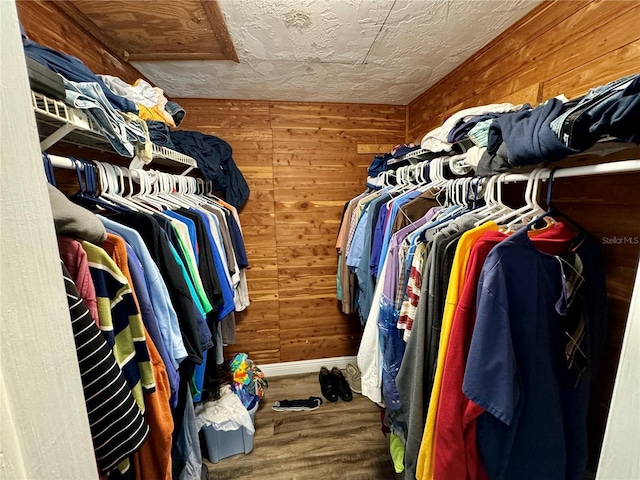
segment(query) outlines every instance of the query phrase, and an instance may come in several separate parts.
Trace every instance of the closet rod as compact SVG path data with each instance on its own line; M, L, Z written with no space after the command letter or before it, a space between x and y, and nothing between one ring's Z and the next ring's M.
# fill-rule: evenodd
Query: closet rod
M640 172L640 160L628 160L585 166L564 168L560 168L554 172L554 179L560 178L584 176L636 172ZM504 183L528 181L530 177L524 174L507 174L503 181ZM549 178L550 168L549 171L542 174L541 179L545 180Z
M75 170L76 166L74 162L71 158L55 155L47 154L50 160L53 167L67 169L71 170ZM84 164L79 164L80 171L84 171Z
M71 170L75 170L76 168L74 161L71 158L57 155L47 154L50 160L53 167ZM179 175L177 174L171 174L178 176L184 176L191 171L194 167L190 167ZM126 167L128 171L133 172L143 168L133 168L129 167ZM84 166L80 163L79 167L81 171L84 171ZM135 175L131 178L137 178L137 175ZM123 175L127 176L126 171Z
M74 162L71 158L57 155L47 154L50 160L53 167L71 170L75 170L76 166ZM126 169L121 171L121 174L125 176L125 177L129 176L133 179L137 181L141 178L138 169ZM81 162L78 167L82 171L84 171L84 166ZM154 170L149 171L143 171L148 174L153 174ZM168 174L176 177L181 177L182 175Z
M72 159L68 157L61 156L48 154L50 160L53 167L71 170L76 170L76 165ZM138 172L134 169L127 169L122 171L122 175L127 176L131 176L131 178L138 179L139 177ZM78 166L80 171L84 171L84 166L81 162Z

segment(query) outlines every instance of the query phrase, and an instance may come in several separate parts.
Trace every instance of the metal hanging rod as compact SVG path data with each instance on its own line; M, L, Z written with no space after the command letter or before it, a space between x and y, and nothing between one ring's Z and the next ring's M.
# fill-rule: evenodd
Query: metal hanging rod
M76 166L71 158L57 155L48 154L51 161L53 167L67 169L75 170ZM135 171L137 169L142 169L145 164L141 162L137 163L133 161L127 169ZM194 168L190 166L179 175L183 176L190 172ZM83 166L81 164L79 169L83 170ZM160 162L155 162L158 164Z
M76 165L72 159L68 157L61 156L48 154L50 160L53 167L74 170L76 169ZM77 167L82 171L84 171L84 166L81 162Z
M593 165L576 167L558 168L554 173L553 179L561 178L585 176L623 173L640 172L640 160L635 159L631 160L619 161ZM503 181L505 183L528 181L531 176L523 174L507 174ZM548 179L551 169L549 171L542 174L540 178L544 180Z

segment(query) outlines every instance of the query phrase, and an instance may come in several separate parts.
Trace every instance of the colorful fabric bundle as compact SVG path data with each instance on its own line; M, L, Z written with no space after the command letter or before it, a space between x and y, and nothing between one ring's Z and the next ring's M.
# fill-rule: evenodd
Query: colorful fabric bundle
M264 393L268 386L268 383L263 372L249 359L247 354L243 353L238 353L230 363L230 368L233 379L231 386L232 391L240 398L245 407L249 410L255 406L264 395Z

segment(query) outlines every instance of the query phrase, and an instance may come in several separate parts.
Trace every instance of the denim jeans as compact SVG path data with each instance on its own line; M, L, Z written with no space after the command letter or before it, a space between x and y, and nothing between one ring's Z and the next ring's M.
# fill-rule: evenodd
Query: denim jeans
M111 105L105 96L102 89L98 83L90 82L74 82L65 80L66 92L66 103L85 112L93 120L116 151L123 156L133 157L135 152L134 142L147 142L144 130L134 123L127 123L120 114Z
M164 146L171 149L175 149L175 148L171 139L169 130L167 124L163 122L151 120L146 120L147 125L151 141L155 144L160 146Z
M622 117L627 115L630 121L635 107L628 108L632 103L637 102L637 96L628 95L627 89L639 76L635 74L608 83L608 84L591 89L574 107L567 110L551 122L551 128L560 140L566 145L575 148L587 148L596 141L601 134L616 133L607 131L607 112L612 108L620 110L623 114L617 118L618 124L626 120ZM574 128L576 124L581 125L579 137L583 137L591 131L595 139L578 138L571 139L575 135ZM583 145L575 145L576 141ZM586 121L589 125L584 125Z

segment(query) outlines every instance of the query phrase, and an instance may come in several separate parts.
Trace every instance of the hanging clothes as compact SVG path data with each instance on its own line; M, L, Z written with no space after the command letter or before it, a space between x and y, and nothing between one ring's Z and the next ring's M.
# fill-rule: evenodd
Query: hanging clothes
M245 269L249 266L236 210L223 201L216 205L202 197L188 209L186 200L180 200L181 208L149 214L131 210L137 203L123 200L119 213L98 217L63 197L56 197L57 227L81 239L59 238L61 256L72 268L89 302L94 304L97 318L103 336L121 363L129 394L137 403L136 410L144 415L145 440L119 459L117 472L110 466L108 472L116 478L199 478L202 465L193 403L216 396L221 382L218 365L224 361L222 349L224 325L225 338L235 340L235 311L237 306L244 309L249 303ZM106 200L97 200L103 211L119 198L113 196ZM92 206L91 195L82 195L84 205ZM101 241L98 246L86 241L84 237ZM200 366L194 363L200 351Z
M433 191L428 181L361 194L346 204L338 239L348 268L355 274L357 309L368 312L358 353L363 395L386 407L386 419L404 448L404 479L580 478L587 459L585 421L591 375L601 348L594 339L603 337L606 298L601 260L595 239L555 219L536 229L520 224L516 214L504 215L508 208L480 207L469 197L469 180L441 182ZM488 218L516 218L505 232L500 231L500 225ZM336 277L345 297L345 276L343 271ZM367 305L367 295L357 291L362 286L374 289ZM544 440L550 431L555 443ZM466 185L464 195L455 190ZM437 205L440 195L445 205Z
M64 281L81 376L92 438L98 466L101 472L105 473L113 469L141 447L149 433L149 427L135 401L112 352L98 328L92 319L68 271L62 264Z
M208 338L202 338L198 326L196 306L181 269L163 230L152 216L141 213L127 212L111 217L116 221L135 229L141 236L155 261L167 285L170 299L176 311L181 333L187 352L187 359L199 365L202 361L203 344L211 344L211 335L209 331Z
M153 369L150 361L143 324L133 298L129 283L115 263L103 249L83 240L81 244L87 255L89 265L96 291L100 321L100 328L107 339L107 343L114 349L114 354L141 411L145 410L144 404L143 391L151 392L155 391L155 381L153 375Z
M187 353L174 307L171 301L168 289L164 279L156 263L151 256L150 252L139 233L135 230L118 223L101 215L97 215L98 219L107 227L107 231L117 234L123 238L136 254L141 262L145 279L153 309L159 324L163 342L172 358L174 368L187 357Z
M154 382L156 386L154 392L145 392L145 419L150 427L148 439L133 456L134 469L136 474L136 478L166 478L171 470L171 442L173 430L173 424L170 405L170 385L163 361L153 341L147 343L151 363L153 367ZM112 234L107 234L107 240L101 245L111 257L130 285L134 285L130 271L126 244L122 238ZM140 305L136 291L132 288L132 298L140 311ZM148 338L149 334L145 325L144 334Z

